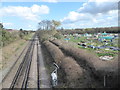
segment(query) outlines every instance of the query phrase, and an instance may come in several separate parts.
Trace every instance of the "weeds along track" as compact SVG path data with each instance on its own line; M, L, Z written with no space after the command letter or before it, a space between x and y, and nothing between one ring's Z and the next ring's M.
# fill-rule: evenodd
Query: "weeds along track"
M69 88L69 85L71 87L75 87L80 85L77 85L81 83L78 83L82 80L83 76L83 70L82 69L73 58L65 56L61 50L56 46L50 42L48 41L46 41L43 43L51 55L54 60L61 68L65 73L66 75L65 76L67 80L66 82Z
M23 54L29 45L30 43L29 41L28 43L22 51L19 56L13 64L5 76L2 80L3 83L4 81L8 75L14 67Z
M35 34L33 38L34 39L32 39L29 47L24 58L23 59L23 60L19 66L18 70L17 71L11 84L10 89L18 88L22 88L23 89L27 88L28 78L29 80L29 75L31 67L31 65L33 54L34 49L35 45L35 38L34 40L35 36ZM40 76L38 76L38 80L39 82L39 77ZM39 71L39 67L38 69L37 67L38 70ZM38 48L38 43L37 46ZM37 56L38 58L38 53ZM39 88L39 83L38 86ZM39 72L38 73L38 74L39 75Z
M117 59L112 61L105 61L99 60L99 58L93 54L81 49L79 49L69 45L70 44L64 41L58 40L52 40L54 41L49 41L51 42L57 46L68 55L73 57L83 68L87 69L92 72L93 75L98 78L99 76L99 79L103 80L105 76L107 78L108 82L111 82L110 85L108 85L109 87L113 86L111 87L117 86L118 82L117 83L118 75L118 61ZM114 85L112 82L115 82Z

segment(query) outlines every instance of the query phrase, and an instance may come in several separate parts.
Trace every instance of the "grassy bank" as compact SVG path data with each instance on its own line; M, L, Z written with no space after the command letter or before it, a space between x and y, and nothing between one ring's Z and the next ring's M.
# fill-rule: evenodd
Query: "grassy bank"
M29 33L26 37L26 39L20 39L13 42L1 48L2 52L2 57L1 55L2 59L2 63L1 61L0 65L1 63L0 67L1 65L0 69L6 67L6 63L10 62L10 59L11 57L16 55L16 51L17 52L23 48L23 46L28 42L25 40L29 40L31 37L32 39L33 33L30 34ZM15 59L14 58L14 60L15 60Z

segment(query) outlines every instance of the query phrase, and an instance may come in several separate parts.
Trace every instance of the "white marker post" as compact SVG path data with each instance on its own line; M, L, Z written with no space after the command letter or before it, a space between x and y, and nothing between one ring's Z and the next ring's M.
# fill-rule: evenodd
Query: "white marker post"
M104 74L104 87L106 87L106 76Z
M56 63L52 63L55 65L55 70L51 73L52 81L52 85L55 86L57 85L57 69L59 68L57 64Z

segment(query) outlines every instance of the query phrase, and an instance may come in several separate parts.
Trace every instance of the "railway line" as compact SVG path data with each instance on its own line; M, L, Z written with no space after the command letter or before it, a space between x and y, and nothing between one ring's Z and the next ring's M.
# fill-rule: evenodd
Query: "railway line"
M2 80L3 83L4 81L9 74L11 70L15 67L16 64L22 56L25 51L29 45L30 43L31 42L27 43L27 44L22 51L18 57L9 70Z
M38 90L39 90L40 86L40 76L39 78L40 74L39 63L40 63L39 58L39 48L38 50L39 46L39 42L37 37L35 36L33 36L33 38L30 42L30 44L24 57L17 70L11 83L10 88L10 89L19 88L23 89L30 88L38 88ZM31 83L31 79L32 77L32 81Z
M39 75L40 71L39 66L40 65L39 62L40 64L39 60L39 56L38 47L39 43L37 43L37 73L38 71L37 76L37 83L38 81L37 86L38 90L40 87L40 79Z
M33 45L34 41L32 39L32 42L31 42L26 54L23 60L19 66L18 70L17 71L11 84L10 88L13 88L11 89L15 88L19 87L19 88L23 86L22 82L25 82L25 78L23 77L26 77L26 73L28 72L25 73L25 69L27 71L28 67L29 64L31 60L29 60L30 56L30 53L32 56L32 51L31 50L33 49ZM19 81L19 82L18 83L18 81Z

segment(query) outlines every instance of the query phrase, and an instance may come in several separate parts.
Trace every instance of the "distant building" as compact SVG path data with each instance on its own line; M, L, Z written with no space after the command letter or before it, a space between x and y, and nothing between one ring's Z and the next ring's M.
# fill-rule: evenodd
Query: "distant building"
M14 31L18 32L20 30L12 29L5 29L9 32L16 32Z

